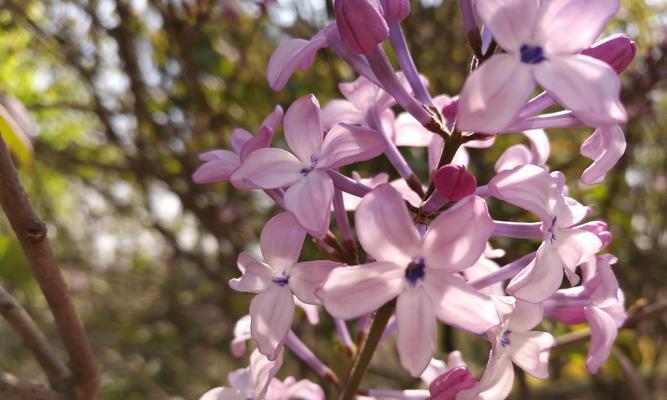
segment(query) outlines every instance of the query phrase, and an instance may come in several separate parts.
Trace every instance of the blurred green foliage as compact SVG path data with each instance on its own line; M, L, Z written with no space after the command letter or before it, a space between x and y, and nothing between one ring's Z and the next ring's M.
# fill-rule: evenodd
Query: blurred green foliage
M309 37L329 19L325 5L309 0L280 1L266 9L245 2L207 1L187 2L187 7L176 1L74 0L7 0L0 5L0 90L27 105L33 124L34 163L21 168L21 177L42 217L48 222L51 238L92 341L103 375L104 399L193 399L209 388L226 383L226 373L246 363L230 356L229 345L235 320L247 312L249 296L228 290L227 279L236 276L235 257L241 250L255 248L259 230L274 209L264 196L237 192L226 184L195 186L189 177L199 164L196 154L207 149L228 147L231 129L240 125L253 133L277 103L286 108L295 98L314 91L322 103L339 96L336 85L355 76L331 52L321 51L309 71L296 73L284 91L273 93L264 80L266 63L277 43L286 36ZM590 162L577 152L590 129L552 131L551 168L565 172L574 197L593 207L593 217L608 220L615 239L610 251L619 256L616 272L631 309L667 299L667 239L664 211L667 207L667 103L665 81L667 66L666 3L628 0L608 32L627 31L639 44L638 58L624 75L624 98L632 118L624 128L629 146L624 158L601 186L584 187L576 179ZM596 377L585 374L585 340L558 350L552 358L552 380L517 383L515 398L592 399L667 398L666 320L663 314L620 333L615 354ZM429 78L431 93L457 93L468 73L471 55L463 37L457 1L447 0L437 4L413 2L413 10L404 27L419 70ZM52 321L15 239L4 220L0 237L0 283L22 302L48 334L55 337ZM334 336L331 321L324 319L314 328L298 313L295 331L342 376L350 361ZM0 368L24 377L41 377L38 368L8 325L0 323ZM385 346L376 356L364 385L390 387L418 386L398 365L393 346ZM452 344L461 349L475 372L482 371L488 352L486 345L459 332L442 334L443 352ZM490 150L472 150L472 165L481 183L490 179L494 162L506 147L523 139L516 136L501 136ZM494 244L507 250L506 262L535 248L535 244L498 240ZM299 362L290 358L281 374L318 379ZM405 155L425 180L425 152L406 149ZM494 218L521 218L517 209L493 206ZM569 333L570 328L545 321L545 327L556 335ZM377 172L389 167L385 161L362 166L362 172ZM318 257L317 247L309 244L306 256Z

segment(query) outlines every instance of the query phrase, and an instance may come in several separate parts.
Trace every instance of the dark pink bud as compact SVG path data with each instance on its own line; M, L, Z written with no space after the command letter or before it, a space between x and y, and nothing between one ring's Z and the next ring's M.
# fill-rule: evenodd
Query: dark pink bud
M387 22L399 22L405 19L409 15L410 11L410 4L409 0L380 0L384 16Z
M456 396L459 392L473 387L477 382L468 369L462 366L453 368L441 375L432 382L429 387L430 397L431 400L455 400Z
M389 29L383 14L381 5L375 0L337 0L334 5L336 20L336 24L341 38L345 46L350 52L364 54L368 53L377 47L378 44L386 40L389 35Z
M583 307L558 307L550 312L552 317L567 325L573 325L587 322L587 318Z
M465 167L458 165L446 165L437 170L433 176L434 185L440 194L445 198L453 202L458 201L465 197L474 193L477 187L477 183L475 178Z
M623 72L628 67L635 57L637 52L636 43L630 38L623 34L616 34L595 43L589 48L582 51L582 54L596 58L607 63L619 74Z

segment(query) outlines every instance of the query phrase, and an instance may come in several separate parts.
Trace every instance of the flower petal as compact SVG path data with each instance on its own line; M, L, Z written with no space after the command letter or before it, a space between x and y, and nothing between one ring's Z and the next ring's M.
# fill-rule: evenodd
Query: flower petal
M298 158L304 162L310 163L312 157L318 153L322 144L323 136L323 127L319 102L314 95L310 94L300 98L293 102L285 114L284 123L284 135L289 147Z
M500 45L504 49L511 53L518 53L520 47L531 39L533 27L538 14L538 2L535 0L486 0L475 2L478 15L484 23L486 28L490 30L494 38Z
M249 366L250 378L251 392L247 393L248 397L260 399L264 398L271 381L282 365L283 361L283 353L281 350L274 360L269 359L263 355L256 349L251 353Z
M548 369L549 349L555 345L555 340L551 334L543 332L531 331L527 332L513 332L510 334L512 359L517 365L530 375L539 379L545 379L549 376Z
M244 251L238 255L237 264L239 269L243 274L241 277L230 280L229 284L232 289L244 292L252 292L256 293L265 290L271 286L271 280L277 273L268 265L255 259L250 253Z
M335 30L335 23L332 23L319 32L309 41L301 39L293 39L284 41L280 43L270 58L267 67L267 79L271 88L275 91L283 89L291 76L297 68L304 70L310 67L318 50L327 46L326 36L330 31Z
M234 337L230 345L230 350L233 356L238 358L242 357L246 349L245 342L251 339L251 319L250 315L245 315L239 319L236 323L234 327Z
M530 66L520 62L519 57L513 54L496 54L474 71L466 81L460 96L458 107L458 126L462 131L489 133L498 133L511 124L515 119L521 109L527 102L535 87L535 82ZM478 4L483 4L487 1L479 1Z
M534 328L538 324L543 320L544 308L541 303L531 303L517 299L514 306L510 320L506 327L513 332L524 332Z
M378 186L365 196L357 208L355 215L355 225L360 243L369 255L376 260L392 262L406 267L419 252L421 245L421 238L410 216L400 193L389 184L383 184Z
M197 169L193 175L193 182L200 184L205 184L209 183L229 180L230 177L235 170L238 169L241 163L238 155L228 150L215 150L203 153L198 157L202 160L206 162Z
M285 212L275 216L268 221L263 228L260 237L260 245L263 257L277 274L281 274L288 271L291 266L297 262L306 236L306 232L299 224L294 216L291 213Z
M405 268L390 262L376 262L367 264L349 267L340 267L332 270L323 286L317 293L327 311L336 318L351 319L373 312L403 291Z
M514 371L512 363L508 356L497 357L490 356L482 378L477 385L470 389L461 392L457 395L456 400L491 400L506 399L512 389L514 378Z
M333 127L328 133L325 138L318 156L318 168L336 168L358 162L372 159L378 156L384 152L386 148L386 142L380 133L370 129L352 125L344 124L340 124Z
M571 54L579 52L590 46L603 30L607 22L618 12L620 0L594 0L590 1L572 0L542 0L537 21L535 25L534 40L542 44L548 53L559 54Z
M436 323L432 302L428 295L422 287L409 288L398 296L396 308L397 332L397 344L401 365L408 370L413 377L419 377L429 364L434 350L434 346Z
M532 158L532 154L528 147L522 144L518 144L509 147L505 151L497 160L494 166L494 170L498 172L510 170L522 165L531 164Z
M275 148L264 148L257 150L250 154L240 167L232 175L231 180L241 181L246 179L258 186L264 189L271 189L289 186L294 184L303 176L300 172L304 165L292 154L284 150Z
M328 275L332 269L342 264L331 261L319 260L317 261L312 261L299 263L293 266L291 270L289 282L290 289L300 300L308 304L321 304L315 295L315 290L322 286Z
M241 159L244 160L251 153L258 149L268 147L271 143L273 136L278 128L282 119L283 113L282 107L278 106L275 107L274 111L265 118L256 135L251 137L249 140L245 141L241 149L240 154Z
M535 259L523 270L512 279L507 288L507 292L513 295L519 299L534 303L542 302L552 295L560 287L563 277L563 268L562 263L556 251L549 245L543 244L538 250Z
M552 177L543 168L533 165L527 164L514 169L500 172L490 181L488 186L491 193L494 197L528 211L538 216L542 222L550 226L557 210L561 208L564 201Z
M580 150L581 154L595 161L584 171L581 178L582 182L591 185L601 183L609 171L613 168L624 153L626 148L626 142L624 134L621 128L616 125L606 127L598 128L582 145Z
M468 196L449 209L438 216L430 225L424 237L423 254L428 268L445 269L451 271L459 271L472 265L481 257L485 250L488 241L494 229L493 221L489 215L486 203L483 199L477 196Z
M571 55L554 57L535 66L535 79L543 87L566 108L571 110L579 120L588 125L595 127L613 125L627 121L626 112L620 100L620 80L612 68L602 61L583 55Z
M322 108L321 112L323 127L324 131L329 131L335 124L342 122L359 125L364 122L364 117L353 104L346 100L334 99L325 104Z
M599 308L595 307L586 307L585 313L589 323L591 331L591 339L588 353L586 361L586 368L591 373L596 373L599 369L607 360L611 352L612 347L617 335L617 327L614 321L606 312Z
M598 236L586 230L573 228L559 231L556 237L555 246L569 280L573 286L579 282L579 278L575 273L576 267L582 263L592 258L602 247L602 243Z
M200 397L199 400L244 400L246 397L237 390L230 388L222 387L218 387L210 390Z
M230 142L232 148L236 154L240 155L243 147L247 142L253 138L253 134L245 129L241 128L236 128L232 130Z
M275 360L282 347L282 343L292 324L295 305L291 291L285 287L275 286L267 290L256 295L253 299L250 305L251 325L251 335L257 345L258 350L270 360Z
M395 132L394 142L396 146L419 147L428 147L433 139L434 133L423 127L411 114L405 112L398 115L395 124Z
M323 236L329 228L331 206L334 193L334 188L332 180L325 172L314 170L287 190L284 197L286 209L294 214L299 224L314 236L319 238Z
M481 334L500 323L493 301L488 296L482 295L461 279L447 271L427 269L424 282L424 286L432 300L436 316L442 321L455 327L467 330L476 334Z

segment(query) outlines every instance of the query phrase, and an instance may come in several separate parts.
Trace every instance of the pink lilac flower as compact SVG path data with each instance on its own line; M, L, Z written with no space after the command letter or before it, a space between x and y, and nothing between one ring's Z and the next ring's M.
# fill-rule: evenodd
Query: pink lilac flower
M497 249L492 249L488 243L484 253L477 262L470 267L463 270L462 273L468 282L472 282L478 279L486 277L499 270L500 266L492 259L496 258L503 257L505 253L503 250ZM498 282L479 289L479 292L491 296L503 296L505 293L502 282Z
M487 366L481 379L475 386L458 394L456 400L501 400L506 398L509 394L513 385L514 375L514 364L535 378L544 379L548 378L548 364L549 350L555 343L553 336L546 332L530 331L542 320L542 305L525 302L509 297L494 298L502 324L488 332L487 336L491 342L492 348Z
M624 153L626 148L626 143L623 131L618 125L609 126L598 128L582 145L580 151L582 155L595 161L582 173L581 181L587 184L597 184L603 181L607 173L613 168Z
M205 162L193 175L193 182L202 184L230 180L231 176L241 165L246 158L253 152L261 148L268 147L271 143L274 134L280 124L284 112L280 106L276 106L274 112L265 118L257 134L253 136L251 133L241 128L234 129L231 138L231 144L234 151L224 150L214 150L203 153L198 157ZM232 180L232 184L239 189L247 189L254 188L254 185L242 180Z
M230 281L230 288L239 291L257 293L250 304L251 326L251 334L260 352L273 361L281 350L285 338L292 324L295 305L294 296L309 304L317 304L318 300L314 295L314 290L323 282L327 275L337 264L330 261L297 262L306 234L290 213L281 213L270 220L263 229L260 238L260 246L263 259L258 260L245 251L238 256L238 266L243 275Z
M527 164L532 164L547 169L546 163L550 153L550 146L548 138L545 132L539 129L522 132L529 139L529 146L518 144L509 147L505 151L497 160L494 167L495 171L498 172L505 170L510 170L516 167Z
M458 366L448 370L443 374L434 380L429 386L430 395L429 399L434 400L454 400L458 398L458 394L473 387L478 383L470 372L466 366Z
M535 259L511 281L507 289L508 293L527 301L538 302L545 300L560 287L564 271L572 284L578 283L579 279L575 272L578 265L592 257L602 248L602 242L595 234L576 225L588 214L589 210L571 198L562 195L565 189L563 180L559 174L555 178L542 168L528 164L498 174L489 182L489 189L494 197L529 211L538 216L542 222L540 226L544 241L537 251Z
M334 3L334 8L336 19L336 23L341 38L347 49L354 53L365 54L375 49L378 45L389 37L389 28L383 14L382 5L376 0L336 0Z
M545 307L551 316L567 324L574 324L588 322L591 330L591 340L586 361L586 367L590 373L596 373L609 356L619 328L623 325L627 317L624 305L624 296L611 267L617 259L608 253L582 264L583 285L578 287L559 290L554 296L545 302Z
M477 13L506 53L496 54L477 69L467 80L461 93L459 108L458 125L461 130L490 133L498 133L511 124L527 101L538 83L554 98L584 123L595 127L613 125L627 121L625 110L619 99L620 83L615 71L606 63L589 56L578 53L591 45L601 32L610 18L616 14L619 6L619 0L556 0L539 2L532 0L486 0L476 2Z
M349 164L374 158L383 153L386 145L380 134L374 131L357 126L341 124L334 127L324 135L318 100L312 95L307 95L294 102L285 114L284 123L285 139L293 153L278 148L266 148L255 151L246 159L241 167L232 175L232 179L246 179L263 189L287 188L284 198L285 208L294 214L298 222L315 237L323 237L329 227L330 213L334 192L334 184L327 172Z
M273 378L270 383L266 398L266 400L288 400L292 399L309 400L325 400L325 394L320 386L306 379L303 379L298 381L290 376L283 381Z
M229 387L218 387L210 390L201 396L199 400L236 400L259 399L264 398L269 388L270 381L282 365L282 354L278 354L274 361L269 360L255 349L250 357L250 363L248 367L231 372L228 376Z
M437 217L422 236L412 221L401 195L390 185L382 184L364 197L355 214L356 225L359 241L374 262L357 266L336 268L331 272L318 295L329 313L339 318L350 319L370 313L396 297L397 343L401 364L415 377L420 375L428 365L433 352L436 319L475 333L482 333L498 323L497 313L493 312L491 300L470 287L456 273L473 264L483 253L493 228L485 202L480 198L471 195Z

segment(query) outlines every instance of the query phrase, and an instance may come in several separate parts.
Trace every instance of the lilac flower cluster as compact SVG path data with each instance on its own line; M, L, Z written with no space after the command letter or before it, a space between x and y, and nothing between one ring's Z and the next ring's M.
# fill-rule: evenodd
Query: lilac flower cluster
M296 306L302 307L311 323L317 324L321 307L332 316L342 344L354 354L355 348L346 321L356 320L360 338L368 338L377 323L384 339L395 332L400 364L414 377L421 377L429 390L364 390L370 398L431 399L505 399L512 389L515 365L537 379L547 379L549 349L556 344L551 334L534 329L547 317L569 324L588 322L592 335L585 367L594 374L609 356L617 331L626 318L623 294L613 273L614 256L604 253L612 238L604 221L585 221L592 210L569 196L565 176L547 166L550 148L545 129L590 126L595 132L581 145L581 154L593 160L580 179L588 185L601 182L626 149L620 125L628 118L621 102L619 75L635 57L635 44L622 34L595 41L619 8L619 0L460 0L466 33L477 60L458 97L429 95L427 80L417 72L400 24L410 13L409 0L335 0L336 19L309 40L293 39L281 42L268 63L267 78L274 91L282 89L296 69L310 68L319 49L330 48L360 75L357 80L339 85L343 98L321 106L313 94L298 99L284 112L279 105L254 135L242 129L232 131L232 150L214 150L200 155L204 163L193 176L197 183L228 181L239 190L264 190L284 211L268 221L261 232L259 256L244 251L237 259L241 276L229 282L233 290L255 293L248 315L238 322L231 348L235 356L243 356L247 339L256 343L249 367L229 374L229 386L212 389L201 399L324 399L323 389L308 380L275 379L286 346L323 378L338 381L333 372L291 330ZM433 358L437 323L460 329L490 343L491 349L484 374L475 379L457 351L450 354L447 364ZM529 143L510 146L495 163L496 176L481 186L467 169L469 148L492 147L495 135L521 133ZM493 260L505 254L488 243L493 236L541 242L535 251L501 267ZM339 169L385 155L400 178L390 182L388 172L369 177L343 175ZM486 203L489 198L526 210L540 220L533 223L493 220ZM397 148L427 147L430 176L426 188ZM300 261L302 247L308 234L318 244L327 260ZM272 138L282 123L288 150L271 146ZM381 44L388 40L401 69L397 73ZM332 211L339 236L330 231ZM563 111L543 113L557 103ZM359 394L354 387L341 399ZM383 321L372 319L381 313L389 313ZM538 85L545 90L531 98ZM362 341L360 354L370 346Z

